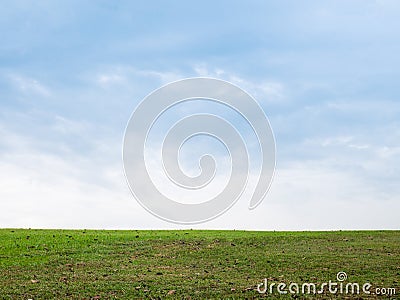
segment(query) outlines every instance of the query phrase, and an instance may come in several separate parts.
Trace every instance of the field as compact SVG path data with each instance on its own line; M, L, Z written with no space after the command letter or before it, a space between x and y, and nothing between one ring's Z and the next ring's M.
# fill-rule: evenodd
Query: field
M335 299L397 299L400 292L400 231L345 231L323 232L275 232L182 230L176 231L120 231L0 229L0 299L197 299L246 299L259 298L282 299L304 298ZM267 278L268 284L293 283L308 283L339 282L336 276L339 271L347 273L348 279L343 283L371 283L370 295L330 294L327 289L321 294L314 295L294 294L280 295L275 288L272 293L259 294L256 287ZM396 294L390 297L378 295L376 290L394 293L387 288L396 288Z

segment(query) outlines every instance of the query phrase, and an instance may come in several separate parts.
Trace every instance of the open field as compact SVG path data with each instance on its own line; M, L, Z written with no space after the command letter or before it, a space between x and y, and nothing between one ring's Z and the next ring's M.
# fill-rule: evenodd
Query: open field
M340 271L346 272L349 278L344 282L372 283L371 295L330 295L327 291L321 295L313 295L312 298L371 299L397 299L400 292L400 231L282 232L214 231L183 230L179 231L121 231L0 229L0 299L117 299L160 298L197 299L212 298L235 299L252 298L291 299L293 295L265 294L259 294L255 288L268 277L268 283L302 283L307 282L319 284L330 281L338 282L335 275ZM396 288L396 294L391 297L375 295L375 287L386 288ZM295 298L303 299L305 295L299 294Z

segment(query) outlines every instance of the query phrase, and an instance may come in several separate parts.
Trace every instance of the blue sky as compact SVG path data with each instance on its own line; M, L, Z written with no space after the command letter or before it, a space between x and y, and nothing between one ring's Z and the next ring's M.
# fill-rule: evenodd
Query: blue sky
M268 116L275 134L277 147L277 171L270 193L256 210L248 212L246 201L241 199L227 214L196 228L235 228L277 230L330 229L398 229L400 205L400 63L400 5L398 1L383 0L367 1L208 1L196 2L172 1L146 1L135 3L131 1L2 1L0 20L0 189L0 227L139 228L164 228L179 227L157 219L139 206L130 194L123 175L121 152L123 134L132 110L151 91L170 81L196 76L210 76L230 81L245 89L257 99Z

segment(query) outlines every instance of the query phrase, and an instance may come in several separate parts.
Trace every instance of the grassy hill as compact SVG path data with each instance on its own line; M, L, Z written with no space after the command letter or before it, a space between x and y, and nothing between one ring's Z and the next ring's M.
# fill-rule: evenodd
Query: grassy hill
M358 299L397 299L400 292L400 231L279 232L219 231L182 230L178 231L124 231L0 229L0 299L165 299L202 299L206 298L241 299L263 298L280 299L305 298L304 293L280 295L275 288L272 294L260 294L256 287L267 278L268 284L293 283L314 283L318 285L330 280L337 282L336 274L341 271L347 273L348 279L342 282L372 283L370 295L331 294L325 289L323 294L307 296L311 298ZM396 294L390 297L377 295L376 288L396 288Z

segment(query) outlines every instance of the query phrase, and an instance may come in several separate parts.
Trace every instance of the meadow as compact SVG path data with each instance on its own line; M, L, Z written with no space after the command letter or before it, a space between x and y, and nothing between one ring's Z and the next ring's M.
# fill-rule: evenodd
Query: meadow
M174 231L100 230L49 230L27 229L0 229L0 299L257 299L261 298L280 299L308 298L329 299L396 299L400 290L400 231L342 231L320 232L273 232L178 230ZM300 283L308 282L319 284L330 280L338 282L336 276L338 272L347 272L346 282L371 283L370 295L331 294L326 290L321 294L310 295L298 294L279 294L276 289L272 294L260 294L256 287L266 279L270 283ZM396 295L378 295L375 288L396 288Z

